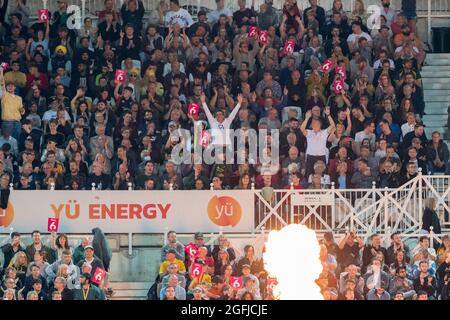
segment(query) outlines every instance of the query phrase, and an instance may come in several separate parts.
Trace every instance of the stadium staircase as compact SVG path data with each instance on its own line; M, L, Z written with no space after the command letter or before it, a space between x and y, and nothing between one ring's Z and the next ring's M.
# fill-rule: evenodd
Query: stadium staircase
M428 54L427 56L426 63L421 72L424 89L425 109L426 114L423 119L426 135L430 139L433 131L439 131L441 135L448 145L450 145L450 134L448 126L447 128L448 111L447 111L450 105L450 54Z
M147 293L152 283L144 282L111 282L111 286L114 291L114 295L109 300L147 300Z

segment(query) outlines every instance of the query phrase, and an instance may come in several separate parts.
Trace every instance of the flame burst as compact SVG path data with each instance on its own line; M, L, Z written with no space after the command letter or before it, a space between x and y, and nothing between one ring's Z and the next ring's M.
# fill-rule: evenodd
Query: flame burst
M285 227L279 231L274 230L270 232L266 244L266 251L263 256L266 269L270 275L277 278L278 284L274 289L274 295L278 297L282 300L323 300L319 287L315 281L319 276L322 271L322 265L319 259L320 249L315 232L303 225L293 224Z

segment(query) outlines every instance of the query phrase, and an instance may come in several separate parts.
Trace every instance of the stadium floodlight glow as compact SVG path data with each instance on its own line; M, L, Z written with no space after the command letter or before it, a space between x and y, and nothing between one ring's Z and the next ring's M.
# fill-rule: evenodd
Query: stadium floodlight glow
M320 252L320 247L315 232L303 225L295 224L291 224L278 231L274 230L269 233L266 244L266 251L263 256L265 267L270 276L276 277L278 284L274 287L273 292L275 297L281 300L323 300L323 297L318 286L315 281L319 276L323 269L319 258Z

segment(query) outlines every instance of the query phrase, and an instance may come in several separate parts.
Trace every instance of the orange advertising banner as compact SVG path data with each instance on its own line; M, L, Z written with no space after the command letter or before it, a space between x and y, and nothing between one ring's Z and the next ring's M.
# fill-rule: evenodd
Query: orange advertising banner
M37 229L42 231L47 230L49 218L57 218L59 222L59 233L90 233L93 227L100 227L105 233L163 233L168 229L173 229L180 233L203 232L251 232L254 228L254 192L246 190L216 191L32 191L14 191L10 195L7 209L0 209L0 233L9 233L11 227L16 231L26 233Z

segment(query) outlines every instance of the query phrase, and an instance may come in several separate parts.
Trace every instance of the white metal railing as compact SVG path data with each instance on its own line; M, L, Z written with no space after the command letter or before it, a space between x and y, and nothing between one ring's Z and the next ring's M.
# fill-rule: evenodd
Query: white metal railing
M336 188L315 190L274 190L272 195L255 190L255 227L256 231L263 227L267 230L279 229L286 225L293 223L302 223L319 232L332 231L336 233L344 233L344 230L353 229L359 234L369 235L373 233L389 234L396 232L411 233L421 229L425 198L431 197L437 199L437 210L443 230L450 231L450 176L424 176L420 174L418 176L399 188L395 189L378 189L374 187L370 189L358 189L340 190ZM311 202L305 197L314 198ZM299 196L303 201L296 201Z
M417 0L417 10L418 18L426 19L427 25L427 41L431 43L431 29L433 26L433 19L438 18L450 18L450 0ZM215 0L180 0L180 6L188 6L189 11L193 14L193 18L196 19L196 13L200 7L211 9L216 8ZM90 16L95 18L95 13L103 8L103 0L85 0L85 11L82 16ZM33 18L37 16L37 10L43 7L43 0L29 0L27 4L31 9ZM156 0L142 0L146 11L148 13L158 7L160 1ZM225 0L226 7L234 11L238 9L238 5L237 0ZM354 0L343 1L344 11L351 12L354 6ZM318 0L319 4L327 10L331 8L333 0ZM398 12L401 10L401 0L391 0L391 7ZM309 0L297 0L299 8L303 10L309 7ZM366 10L371 5L379 5L381 0L364 0ZM47 0L47 8L51 11L55 11L57 7L56 1ZM285 0L273 0L273 7L277 9L281 9ZM258 11L261 4L264 3L264 0L254 0L255 8ZM78 5L81 7L82 0L70 0L68 4ZM119 10L124 0L115 0L117 9ZM14 6L14 2L10 1L9 5L10 9ZM251 6L252 0L247 0L247 6Z

